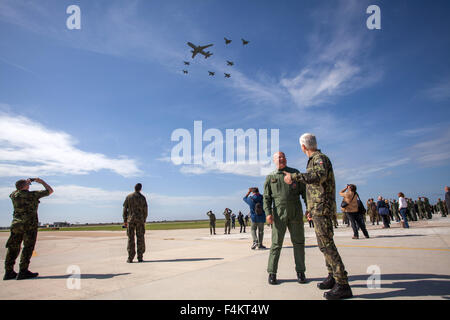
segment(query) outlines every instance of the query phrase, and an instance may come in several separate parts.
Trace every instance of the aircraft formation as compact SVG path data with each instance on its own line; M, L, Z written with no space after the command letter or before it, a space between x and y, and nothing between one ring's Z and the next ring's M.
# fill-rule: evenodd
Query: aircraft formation
M213 53L209 51L205 51L205 48L206 49L213 46L215 44L211 44L205 45L204 46L198 45L198 46L190 42L187 42L187 45L193 50L189 51L192 53L192 59L194 59L198 54L202 55L206 59L212 56L214 54ZM242 44L244 46L248 45L250 41L241 38ZM234 65L233 61L226 60L226 65L230 67ZM225 43L225 45L229 45L232 41L231 39L226 39L228 38L224 37ZM231 73L224 73L224 77L226 78L230 78L231 77ZM208 71L209 76L215 76L215 72L211 71ZM187 61L183 61L185 66L189 66L191 62ZM188 74L188 70L184 69L182 70L184 74Z

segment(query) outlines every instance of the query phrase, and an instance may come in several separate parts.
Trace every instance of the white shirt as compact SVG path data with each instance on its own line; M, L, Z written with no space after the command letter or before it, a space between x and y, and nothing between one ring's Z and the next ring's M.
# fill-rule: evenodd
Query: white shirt
M400 197L399 200L399 209L406 208L408 207L407 203L404 197Z

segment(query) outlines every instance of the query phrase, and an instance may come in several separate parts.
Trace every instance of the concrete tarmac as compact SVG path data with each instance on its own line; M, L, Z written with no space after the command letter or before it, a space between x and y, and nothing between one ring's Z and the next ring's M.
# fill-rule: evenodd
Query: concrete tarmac
M297 284L292 246L287 232L280 259L277 277L280 283L274 286L267 283L267 266L269 250L250 250L252 243L249 226L246 233L239 233L239 226L232 230L230 235L223 234L223 229L216 229L217 235L209 236L209 229L198 229L155 231L146 231L146 251L143 263L127 263L127 237L125 231L38 232L38 240L29 270L40 273L36 279L1 281L0 299L104 299L225 300L312 300L323 300L323 292L315 286L327 276L323 255L318 249L314 231L305 223L306 276L310 282L306 284ZM365 239L361 233L359 240L353 240L351 227L340 225L335 231L335 241L346 268L355 299L450 299L450 218L444 218L434 215L432 220L410 222L411 229L403 229L393 221L391 229L382 229L382 225L377 226L367 225L371 239ZM0 257L3 265L6 252L5 245L10 233L0 233ZM264 243L269 249L271 242L271 228L266 226ZM19 260L15 264L17 272Z

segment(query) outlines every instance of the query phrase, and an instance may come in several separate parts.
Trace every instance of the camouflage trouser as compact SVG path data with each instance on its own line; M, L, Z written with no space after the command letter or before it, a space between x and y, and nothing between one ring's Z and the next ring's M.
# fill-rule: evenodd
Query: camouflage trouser
M281 219L278 215L274 214L274 221L272 229L272 244L270 249L267 272L270 273L277 273L278 265L285 234L287 229L289 229L290 236L293 246L295 265L296 272L305 272L306 268L305 263L305 241L304 230L303 215L299 216L295 219ZM282 209L278 210L282 212Z
M394 211L393 214L396 221L400 221L401 219L400 215L399 215L398 211Z
M35 245L37 239L37 235L38 229L36 226L30 227L23 224L17 224L11 226L11 233L9 238L6 244L7 252L5 260L5 269L7 272L13 270L15 263L20 251L22 240L24 245L21 256L20 261L20 271L24 271L28 269Z
M210 222L210 233L212 236L213 232L215 235L215 222Z
M226 220L225 223L225 233L231 233L230 232L230 228L231 222L230 220ZM228 232L227 231L228 229Z
M142 258L145 251L145 223L141 222L129 222L127 227L128 243L127 247L128 253L128 259L132 259L136 256L135 243L135 233L137 240L137 253L138 259Z
M342 284L348 284L347 272L345 271L345 267L339 254L334 242L333 237L334 235L332 221L330 217L326 216L313 216L314 226L318 244L320 251L324 254L328 273L333 275L337 283Z
M371 213L369 214L370 220L370 221L373 225L376 221L377 224L379 224L380 218L378 214L379 213Z

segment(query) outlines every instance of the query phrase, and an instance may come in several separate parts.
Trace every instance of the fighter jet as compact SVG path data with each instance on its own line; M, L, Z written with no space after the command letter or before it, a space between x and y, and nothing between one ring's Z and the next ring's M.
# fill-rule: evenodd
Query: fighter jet
M211 44L204 46L196 46L190 42L186 42L188 43L186 44L195 50L191 50L192 54L193 52L192 58L193 58L199 53L205 56L205 59L211 56L212 54L210 51L206 52L203 50L209 47L214 45L212 44Z
M185 65L190 65L190 62L184 61L183 61Z
M229 66L233 66L234 64L234 62L230 61L227 60L227 65Z
M183 70L184 75L185 74L188 74L188 71L187 70Z
M225 42L226 45L227 43L227 45L233 41L231 40L226 39L228 38L224 38Z
M246 45L250 42L248 41L247 41L241 38L241 39L243 43L243 45Z
M224 73L224 74L226 78L230 78L231 74Z
M215 74L215 72L208 71L210 76L214 76Z

